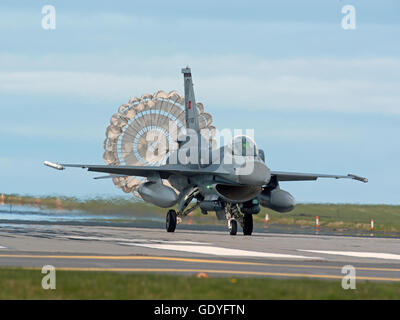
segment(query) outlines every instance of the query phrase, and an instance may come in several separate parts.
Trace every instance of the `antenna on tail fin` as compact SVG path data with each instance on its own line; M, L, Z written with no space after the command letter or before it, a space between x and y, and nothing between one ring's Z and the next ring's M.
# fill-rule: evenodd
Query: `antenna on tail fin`
M196 132L200 132L198 118L198 109L197 111L192 79L191 70L188 66L182 69L182 73L184 74L184 80L185 102L185 108L186 128L189 129L195 130Z

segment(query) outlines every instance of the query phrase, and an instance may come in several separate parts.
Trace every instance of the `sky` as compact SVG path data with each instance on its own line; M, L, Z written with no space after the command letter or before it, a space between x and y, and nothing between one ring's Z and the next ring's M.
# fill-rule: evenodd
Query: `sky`
M71 169L61 172L42 166L44 160L72 163L102 164L103 143L109 120L119 107L133 97L162 90L183 92L183 80L180 69L188 65L192 68L196 97L213 117L213 124L219 129L254 129L257 146L265 151L267 164L271 170L341 174L353 173L370 179L366 184L350 180L326 180L281 183L281 188L291 192L298 202L400 204L400 18L400 1L341 0L311 1L80 1L5 1L0 3L0 193L14 193L34 195L60 195L85 197L125 195L108 180L93 180L96 174L77 169ZM51 4L56 11L56 28L48 31L42 27L42 8ZM355 10L355 29L343 29L344 5L352 5Z

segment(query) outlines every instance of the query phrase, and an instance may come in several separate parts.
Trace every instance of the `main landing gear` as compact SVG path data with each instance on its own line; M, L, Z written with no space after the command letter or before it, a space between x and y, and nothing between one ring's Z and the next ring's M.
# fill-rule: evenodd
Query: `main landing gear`
M253 214L243 214L238 208L237 204L231 204L227 203L225 207L225 215L227 222L229 230L230 235L236 235L238 228L238 223L240 224L243 230L243 234L250 236L253 231ZM166 221L166 228L167 232L174 232L177 226L187 214L194 210L198 205L198 204L186 209L187 205L183 208L187 210L182 210L182 212L177 212L172 209L167 212Z
M244 214L243 221L243 234L246 235L251 235L253 230L253 215L251 214Z
M176 228L177 222L177 216L176 211L171 209L171 210L168 211L166 218L166 228L167 232L174 232Z
M174 232L176 228L177 224L181 223L183 218L185 217L199 206L199 202L196 203L190 206L191 201L200 193L197 187L191 187L180 193L178 201L178 212L172 209L167 212L166 221L166 228L167 232Z

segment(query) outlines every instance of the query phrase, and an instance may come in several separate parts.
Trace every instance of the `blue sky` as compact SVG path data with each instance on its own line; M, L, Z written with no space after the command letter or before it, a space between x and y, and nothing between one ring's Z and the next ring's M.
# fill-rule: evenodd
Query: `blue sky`
M265 151L268 164L272 170L346 174L353 173L368 177L368 184L344 180L282 183L281 187L292 193L299 202L328 202L400 204L399 180L400 132L400 3L396 1L326 1L175 1L84 1L2 1L0 8L0 137L0 193L17 193L38 195L59 194L85 197L100 195L125 195L110 182L90 179L97 175L81 170L56 171L42 166L42 160L102 164L104 133L112 114L132 97L159 90L182 90L183 82L179 69L189 64L193 72L197 100L204 103L206 111L212 114L217 128L254 128L257 145ZM42 5L52 4L56 10L56 30L45 30L41 28ZM342 6L352 4L356 10L356 30L345 30L341 28Z

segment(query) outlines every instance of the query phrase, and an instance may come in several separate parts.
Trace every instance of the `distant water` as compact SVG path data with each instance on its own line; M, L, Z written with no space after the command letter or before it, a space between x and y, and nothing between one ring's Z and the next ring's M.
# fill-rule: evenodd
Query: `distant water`
M0 220L4 221L49 222L135 222L139 220L152 221L157 222L164 220L159 217L141 217L139 218L132 215L122 214L103 214L89 213L77 210L65 210L49 209L27 205L12 205L7 204L3 205L0 205Z

